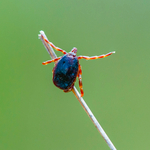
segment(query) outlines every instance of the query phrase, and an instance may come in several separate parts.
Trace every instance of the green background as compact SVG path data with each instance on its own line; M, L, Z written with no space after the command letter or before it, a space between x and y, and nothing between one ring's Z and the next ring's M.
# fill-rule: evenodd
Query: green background
M14 0L0 0L0 27L1 31L0 38L0 150L84 150L107 150L109 148L73 94L72 92L66 93L54 86L52 80L52 70L54 63L43 67L42 62L50 59L49 55L41 42L38 38L39 31L43 30L46 34L49 40L59 47L69 52L74 46L78 48L77 55L82 55L91 56L105 54L111 51L116 51L116 53L106 58L97 60L80 60L83 72L82 78L84 91L85 92L84 99L118 150L129 150L138 149L147 150L150 146L149 138L150 132L149 128L150 124L149 110L150 103L149 99L150 89L150 66L150 0L145 0L141 1L137 0L129 1L131 0L75 0L65 0L61 1L55 0L48 0L38 1L28 0L24 1ZM63 54L60 52L56 52L59 57ZM77 81L76 86L79 89Z

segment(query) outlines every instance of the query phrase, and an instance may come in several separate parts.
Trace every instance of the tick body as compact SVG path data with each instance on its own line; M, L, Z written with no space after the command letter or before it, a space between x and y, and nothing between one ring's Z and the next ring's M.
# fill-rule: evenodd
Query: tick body
M44 40L49 44L56 50L61 52L65 55L61 57L60 57L50 60L47 61L42 63L44 65L46 65L52 62L55 62L55 65L53 69L53 82L55 86L61 89L65 92L68 92L72 90L77 77L78 77L79 82L79 86L81 94L81 98L84 94L82 85L82 81L81 77L82 73L81 66L79 63L79 59L84 59L89 60L103 58L108 56L116 52L110 52L110 53L98 56L91 56L93 57L85 56L76 56L77 50L77 48L74 48L68 53L65 51L57 47L52 43L48 41L48 40L43 37Z
M76 56L74 56L68 53L69 54L65 54L56 64L53 70L53 82L55 85L56 86L61 89L65 91L66 92L67 92L72 89L73 86L77 76L79 68L79 62Z

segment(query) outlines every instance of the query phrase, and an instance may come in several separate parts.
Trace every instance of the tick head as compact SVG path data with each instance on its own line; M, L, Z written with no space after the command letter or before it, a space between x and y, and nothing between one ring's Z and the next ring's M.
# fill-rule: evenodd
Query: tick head
M72 51L68 53L71 55L76 56L77 50L77 48L75 47L71 50Z

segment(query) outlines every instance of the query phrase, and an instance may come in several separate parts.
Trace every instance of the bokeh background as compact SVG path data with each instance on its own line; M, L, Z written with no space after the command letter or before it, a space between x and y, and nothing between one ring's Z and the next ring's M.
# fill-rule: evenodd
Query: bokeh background
M118 150L129 150L138 149L147 150L150 146L149 138L150 132L149 128L150 124L149 113L150 115L150 101L149 97L150 91L150 66L150 0L137 1L123 0L86 0L65 0L61 1L55 0L46 0L40 1L28 0L24 1L14 0L0 1L0 27L1 31L0 38L0 134L0 150L84 150L107 150L109 148L75 97L72 92L65 93L53 85L52 78L52 69L54 64L43 66L41 62L51 59L38 36L40 30L44 31L49 39L57 46L69 52L74 46L78 48L77 54L91 56L104 54L115 50L116 53L106 58L97 60L80 60L83 72L82 76L84 92L85 92L84 99L89 106L104 129ZM63 54L59 52L56 52L59 57ZM76 86L79 89L77 81Z

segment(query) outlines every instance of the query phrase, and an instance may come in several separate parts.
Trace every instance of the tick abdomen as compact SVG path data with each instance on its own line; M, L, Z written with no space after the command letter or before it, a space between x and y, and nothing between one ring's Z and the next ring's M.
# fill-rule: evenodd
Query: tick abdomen
M70 55L69 53L65 55L57 62L57 63L54 68L53 77L53 83L58 87L61 89L66 90L70 88L74 83L76 79L78 72L79 64L78 60L76 56Z

